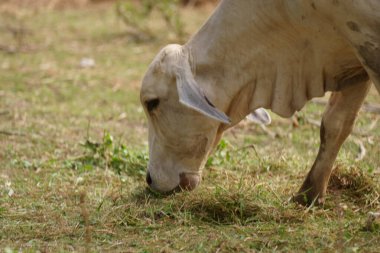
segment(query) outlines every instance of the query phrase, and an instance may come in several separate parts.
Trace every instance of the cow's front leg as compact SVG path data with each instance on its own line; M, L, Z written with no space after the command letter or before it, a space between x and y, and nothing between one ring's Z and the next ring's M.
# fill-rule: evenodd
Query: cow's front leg
M299 191L294 198L294 200L304 205L311 205L315 200L315 203L319 204L323 203L329 179L332 171L333 165L342 144L351 132L358 112L370 87L370 82L365 82L346 87L340 91L332 93L322 119L320 131L320 148L316 159L304 182Z

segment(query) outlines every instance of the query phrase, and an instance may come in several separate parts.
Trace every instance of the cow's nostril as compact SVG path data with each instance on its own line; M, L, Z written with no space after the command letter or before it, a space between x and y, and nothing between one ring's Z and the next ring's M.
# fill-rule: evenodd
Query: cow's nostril
M147 184L150 185L152 184L152 180L149 172L147 172L146 179Z

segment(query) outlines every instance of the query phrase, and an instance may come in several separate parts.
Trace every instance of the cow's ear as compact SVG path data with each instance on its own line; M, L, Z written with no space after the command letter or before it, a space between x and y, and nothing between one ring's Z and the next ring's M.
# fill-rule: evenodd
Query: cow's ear
M177 87L179 98L180 103L190 108L199 112L208 117L226 124L230 124L230 120L228 116L223 112L219 110L209 101L193 78L182 76L177 76Z
M223 112L219 110L210 102L196 82L191 71L190 67L186 63L176 74L176 82L179 98L180 103L190 108L199 112L208 117L226 124L230 124L231 122L228 116Z
M269 114L265 109L261 108L260 108L258 109L257 109L253 112L248 115L247 116L246 118L251 121L255 123L263 125L267 125L271 123L271 118Z

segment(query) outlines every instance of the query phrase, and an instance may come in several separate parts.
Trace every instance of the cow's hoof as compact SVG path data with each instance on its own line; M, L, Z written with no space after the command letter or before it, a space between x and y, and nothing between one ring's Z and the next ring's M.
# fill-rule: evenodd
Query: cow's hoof
M324 198L318 194L316 194L312 191L304 192L299 191L294 197L293 195L293 201L304 206L319 205L323 205L324 203Z

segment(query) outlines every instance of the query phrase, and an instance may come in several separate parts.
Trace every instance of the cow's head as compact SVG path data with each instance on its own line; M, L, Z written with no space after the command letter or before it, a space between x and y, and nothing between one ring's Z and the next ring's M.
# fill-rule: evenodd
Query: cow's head
M149 153L150 157L147 175L147 181L152 189L162 192L169 192L176 189L183 189L192 190L198 185L201 179L201 170L209 153L219 140L221 134L218 130L222 124L230 124L229 117L213 106L195 80L191 69L188 56L183 51L180 45L168 45L158 54L150 66L143 80L141 89L140 98L148 119L149 135ZM269 115L264 115L264 120Z

